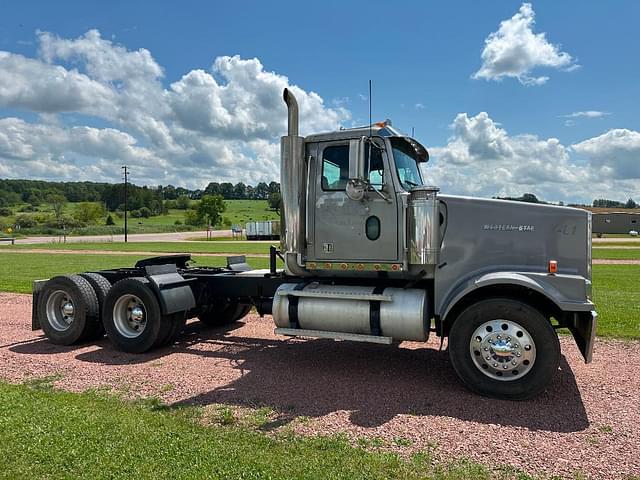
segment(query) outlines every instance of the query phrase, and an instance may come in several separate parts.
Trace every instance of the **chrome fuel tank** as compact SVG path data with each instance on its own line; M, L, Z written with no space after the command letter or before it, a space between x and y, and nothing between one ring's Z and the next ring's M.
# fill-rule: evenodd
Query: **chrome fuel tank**
M327 285L311 283L296 291L299 284L284 284L279 287L274 298L272 312L276 326L283 328L291 328L296 323L302 329L370 335L382 335L398 340L426 341L429 332L428 299L426 291L419 289L384 288L379 294L375 287L361 286ZM290 300L295 296L295 319L291 318ZM371 319L379 315L379 332L372 328L375 322Z

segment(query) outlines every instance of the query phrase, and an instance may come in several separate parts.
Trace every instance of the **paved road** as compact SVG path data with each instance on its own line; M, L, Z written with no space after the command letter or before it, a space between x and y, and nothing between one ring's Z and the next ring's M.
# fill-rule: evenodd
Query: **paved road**
M195 237L206 237L206 231L193 231L189 232L154 233L148 234L128 234L128 242L162 242L183 241L188 238ZM65 243L113 242L124 242L124 235L94 235L90 236L68 236ZM16 240L16 244L29 244L60 243L63 237L53 236L35 236ZM232 234L231 230L219 230L211 232L214 237L230 237Z
M593 238L593 244L602 243L623 243L636 244L640 245L640 237L621 237L601 238Z

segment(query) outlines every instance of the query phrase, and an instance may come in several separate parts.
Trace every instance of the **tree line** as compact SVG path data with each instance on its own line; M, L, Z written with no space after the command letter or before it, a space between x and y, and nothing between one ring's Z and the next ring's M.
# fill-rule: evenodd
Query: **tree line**
M53 195L63 196L68 202L102 202L109 211L124 210L124 183L115 184L95 182L53 182L37 180L26 180L0 179L0 207L8 207L26 203L35 207L48 201ZM270 196L280 193L280 185L276 182L261 182L254 186L239 182L235 184L228 182L221 183L210 182L205 189L188 189L171 185L141 186L129 183L127 193L129 210L149 209L152 215L162 214L164 208L188 208L190 200L199 200L205 195L220 195L224 200L237 199L250 199L269 200Z
M610 208L616 208L633 209L638 208L638 204L630 197L626 202L622 202L606 199L595 199L593 202L593 207Z

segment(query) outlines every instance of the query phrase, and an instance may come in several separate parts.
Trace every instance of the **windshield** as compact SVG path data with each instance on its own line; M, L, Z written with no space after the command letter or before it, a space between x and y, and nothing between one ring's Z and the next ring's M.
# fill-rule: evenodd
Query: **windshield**
M398 175L403 188L408 191L417 186L423 185L423 182L417 161L414 157L415 153L409 144L401 138L392 138L390 139L392 146L394 159Z

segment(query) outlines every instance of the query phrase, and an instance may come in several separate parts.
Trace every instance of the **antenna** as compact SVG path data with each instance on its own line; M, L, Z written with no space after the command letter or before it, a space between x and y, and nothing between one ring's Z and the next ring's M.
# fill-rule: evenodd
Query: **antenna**
M415 130L413 126L412 126L411 130L412 134L411 132L411 138L415 138Z
M372 137L372 82L373 81L369 80L369 137Z
M369 83L369 135L368 156L366 177L368 178L370 176L371 168L372 144L373 143L372 136L372 83L370 78Z

